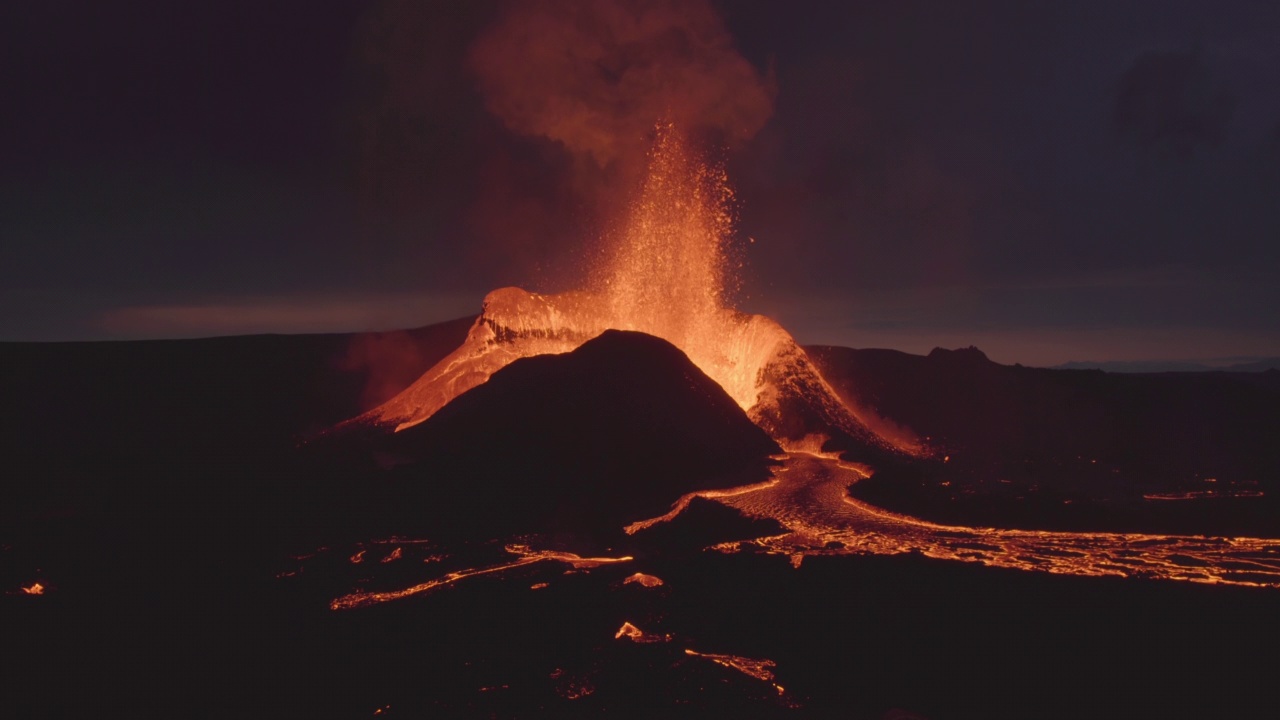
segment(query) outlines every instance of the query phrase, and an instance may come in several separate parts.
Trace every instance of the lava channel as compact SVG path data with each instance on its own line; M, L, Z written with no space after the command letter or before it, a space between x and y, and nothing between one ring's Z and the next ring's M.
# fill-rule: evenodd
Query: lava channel
M735 552L751 545L769 553L789 556L797 567L807 556L853 554L892 555L915 552L930 558L979 563L987 566L1072 575L1138 577L1201 583L1280 588L1280 540L1242 537L1233 538L1126 533L1044 531L942 525L890 512L849 497L847 487L871 474L867 467L802 453L789 453L773 472L773 480L735 489L694 493L682 498L670 514L628 526L631 533L675 517L694 496L707 498L739 510L749 517L774 519L789 531L785 534L713 546L721 552Z

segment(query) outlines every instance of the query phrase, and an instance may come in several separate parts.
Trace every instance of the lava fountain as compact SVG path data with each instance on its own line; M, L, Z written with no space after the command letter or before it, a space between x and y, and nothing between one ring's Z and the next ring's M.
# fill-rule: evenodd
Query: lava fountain
M490 292L484 301L483 310L462 345L391 400L351 421L404 429L425 421L455 397L487 381L491 375L521 357L569 352L608 329L639 331L665 339L681 349L704 373L718 383L754 420L786 448L818 435L844 434L882 447L917 454L922 448L889 440L870 430L838 396L789 333L769 318L737 312L729 302L727 248L732 231L731 192L724 170L703 161L672 123L661 123L648 156L648 172L622 228L587 289L545 296L510 286Z

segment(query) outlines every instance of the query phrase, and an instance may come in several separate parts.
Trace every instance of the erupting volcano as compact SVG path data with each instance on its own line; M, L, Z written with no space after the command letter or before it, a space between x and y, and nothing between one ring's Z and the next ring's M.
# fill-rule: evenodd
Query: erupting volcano
M623 223L585 289L545 296L512 287L491 292L464 343L394 398L345 424L402 431L422 424L446 406L522 358L570 353L610 330L641 332L674 344L785 451L770 480L736 487L705 488L674 499L671 512L654 518L631 517L625 531L631 535L676 518L699 496L742 511L743 516L777 522L784 533L747 542L767 553L789 555L795 565L812 555L922 553L931 557L1053 573L1134 576L1254 586L1280 586L1280 541L1248 538L1221 540L1163 534L1046 532L943 525L884 511L848 497L847 489L877 469L841 458L839 450L895 462L929 459L931 453L908 432L877 433L845 402L788 332L769 318L737 312L731 305L732 195L724 170L705 162L673 123L661 123L648 157L648 171ZM357 594L335 602L334 609L402 597L478 573L500 571L554 555L518 553L520 559L485 569L472 569L399 592ZM744 542L715 545L721 552L738 552Z
M706 375L718 383L757 424L787 448L812 437L838 434L909 453L921 453L920 447L901 440L891 441L871 431L829 385L788 331L765 316L740 313L731 306L730 240L732 233L732 194L724 169L706 163L673 123L658 124L644 183L587 289L551 295L538 294L512 287L491 291L464 344L394 398L352 421L402 429L422 423L459 395L487 381L491 375L519 358L569 352L608 329L639 331L665 339L681 349Z
M874 720L1274 717L1280 599L1280 380L1277 257L1280 133L1274 101L1277 4L1112 3L778 2L711 0L362 0L331 3L194 2L168 14L104 3L21 3L5 16L10 148L0 222L0 337L0 365L0 718L827 718ZM1143 373L1049 366L1090 359Z

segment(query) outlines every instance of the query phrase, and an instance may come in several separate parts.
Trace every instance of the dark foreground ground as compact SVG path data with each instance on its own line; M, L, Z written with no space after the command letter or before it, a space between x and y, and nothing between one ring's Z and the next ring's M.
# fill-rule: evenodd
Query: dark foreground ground
M693 555L647 562L640 566L667 582L654 590L619 582L633 568L611 567L566 576L559 566L534 566L502 578L480 578L425 596L337 614L326 609L330 593L304 579L278 579L249 567L208 578L148 565L146 586L126 589L106 582L93 594L62 589L43 598L5 598L6 717L285 717L346 718L379 717L705 716L885 718L898 709L926 718L1274 717L1274 598L1270 592L1058 577L940 563L911 557L814 559L794 570L784 557ZM684 653L685 648L773 660L783 697L766 683ZM638 644L613 638L625 620L648 632L674 635L670 643ZM224 549L251 557L262 548L231 546ZM192 558L174 553L163 560L191 566Z
M611 550L636 560L567 574L564 564L543 563L469 580L417 597L351 611L331 612L328 602L366 580L376 586L402 587L505 556L493 543L461 541L381 563L398 544L370 545L402 528L343 525L341 504L316 502L306 483L315 466L298 460L297 439L359 410L370 401L363 363L352 361L352 338L330 336L115 345L2 347L5 434L0 562L4 717L707 717L987 718L1274 717L1278 594L1268 591L1131 580L1061 577L948 563L911 556L809 558L797 569L784 557L702 552L708 542L770 531L706 506ZM457 344L465 323L384 341L416 358L398 371L408 376ZM772 685L684 650L771 660L782 695ZM614 637L626 621L669 642L637 643ZM621 581L638 570L666 581L653 589ZM20 590L39 580L48 589L40 596Z

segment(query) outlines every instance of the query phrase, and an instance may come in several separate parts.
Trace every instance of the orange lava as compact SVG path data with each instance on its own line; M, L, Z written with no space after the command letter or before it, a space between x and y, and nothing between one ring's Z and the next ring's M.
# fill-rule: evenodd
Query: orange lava
M465 342L397 396L353 421L403 429L422 423L457 396L481 384L512 361L529 356L569 352L608 329L640 331L666 339L680 349L789 452L771 480L749 486L685 495L666 515L633 523L624 529L630 534L677 516L695 496L713 499L753 517L774 518L789 532L748 542L768 552L786 555L797 568L809 555L917 552L927 557L1054 573L1127 576L1280 588L1280 540L1189 537L1127 533L1070 533L945 526L883 511L847 497L846 486L868 476L871 469L845 463L822 449L827 437L840 432L913 456L928 453L908 432L845 404L794 339L774 320L733 310L730 300L731 273L725 250L732 231L731 194L723 170L704 163L671 124L659 125L645 182L587 289L546 296L511 287L491 291ZM346 609L416 594L476 575L499 572L547 559L583 566L627 558L588 558L523 548L512 563L457 572L401 591L351 594L333 601L333 609ZM1179 500L1211 496L1205 491L1175 496L1148 496L1152 500ZM720 545L719 550L733 551L747 542ZM363 549L350 562L362 562Z
M1210 490L1144 494L1143 499L1151 501L1175 501L1227 498L1259 498L1264 497L1264 492L1256 490L1236 490Z
M658 517L637 521L624 527L624 532L630 535L659 523L670 521L683 512L694 498L721 499L743 494L753 493L775 485L776 481L772 479L764 482L733 488L696 491L685 495L679 498L668 513Z
M1086 576L1120 576L1242 586L1280 588L1280 539L1207 537L1128 533L1044 531L942 525L887 511L848 496L848 485L870 476L871 468L796 452L786 457L771 481L734 489L694 493L681 499L669 514L627 527L630 533L673 518L694 497L703 497L723 503L753 517L772 518L788 530L787 534L716 545L716 551L735 552L747 546L787 557L798 568L805 557L818 555L918 553L930 558L977 563L994 567Z
M724 171L707 165L692 151L672 124L659 125L646 179L613 246L595 270L591 289L551 295L538 294L512 287L495 290L484 299L483 311L463 344L396 397L353 421L406 428L423 422L458 395L485 382L495 372L521 357L569 352L608 329L639 331L663 338L680 348L703 372L713 379L762 427L782 442L808 433L782 427L780 404L787 398L800 397L822 430L840 430L915 454L921 448L872 433L841 400L793 338L775 322L763 316L739 313L730 306L726 247L732 232L731 194Z
M623 584L638 584L647 588L662 586L665 582L658 577L651 575L638 572L624 579Z
M568 700L577 700L592 695L595 691L595 687L588 677L581 677L567 672L559 667L549 674L550 679L557 681L555 691L561 697Z
M670 635L657 635L641 631L637 626L625 620L623 624L615 634L615 639L626 639L638 643L647 643L668 642L672 639Z
M704 658L723 666L736 670L756 679L770 683L780 695L786 691L782 686L773 682L775 676L773 670L777 666L774 661L766 659L755 659L726 654L701 653L687 648L684 653L690 656Z
M505 549L517 558L511 562L487 567L461 570L447 573L442 577L399 590L378 592L356 592L337 598L330 603L330 610L345 610L359 608L400 599L424 593L440 587L451 585L465 579L482 575L498 573L539 562L552 561L565 563L576 569L590 568L602 565L632 561L630 556L616 557L582 557L573 553L544 550L535 550L523 545L509 545Z

